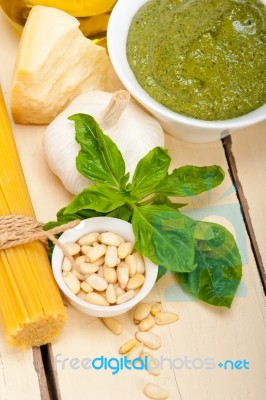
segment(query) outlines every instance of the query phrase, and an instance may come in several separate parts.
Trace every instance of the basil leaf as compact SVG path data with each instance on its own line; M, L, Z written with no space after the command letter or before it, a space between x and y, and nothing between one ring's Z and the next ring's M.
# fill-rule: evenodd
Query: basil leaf
M209 240L214 238L214 234L212 228L209 223L199 221L196 226L194 232L194 239L202 240L204 241Z
M222 168L213 164L212 166L199 167L193 166L186 166L176 169L175 168L171 174L167 174L163 181L159 184L155 191L166 196L176 196L180 197L191 196L196 195L209 190L219 185L223 181L224 177L224 172Z
M242 271L242 266L241 257L234 239L231 233L222 226L216 224L204 222L212 229L214 237L206 241L196 241L195 262L198 266L195 270L189 273L177 273L180 285L187 291L204 302L217 306L224 306L230 308L236 291L240 282ZM205 243L208 247L201 246L201 243Z
M64 214L72 214L85 209L95 210L96 211L106 213L111 211L121 206L126 203L130 200L130 194L127 192L122 192L114 188L99 183L84 190L73 199L68 206L64 209Z
M105 214L97 212L93 210L82 210L79 212L71 214L64 214L64 212L65 208L63 208L57 212L57 221L51 221L45 224L44 225L44 230L48 230L74 220L81 220L93 217L96 217L105 215Z
M166 268L159 265L158 268L158 272L156 280L156 282L169 271L166 269Z
M92 181L100 183L104 183L114 187L124 189L129 176L125 174L125 162L119 150L113 141L106 135L102 131L94 118L86 114L76 114L69 117L69 119L75 121L76 137L76 141L81 145L81 150L76 159L76 165L79 172L84 176Z
M135 235L135 246L138 251L155 263L170 270L178 272L188 272L193 270L194 266L194 245L193 232L195 225L195 221L177 211L165 206L141 206L139 207L134 207L132 222L133 231Z
M183 207L187 205L187 203L177 203L173 202L167 197L160 194L156 194L151 200L150 204L157 205L166 205L171 208L176 209L182 208Z
M148 195L154 192L154 190L161 180L166 176L171 160L168 154L167 150L160 147L155 147L142 158L138 163L133 176L131 185L129 187L131 191L134 195L143 199Z
M76 159L77 167L80 173L97 184L86 189L74 198L69 205L58 212L57 221L46 224L45 229L76 219L82 219L102 215L123 219L132 223L136 241L135 246L139 252L159 266L158 280L169 269L176 274L183 288L201 300L214 305L230 307L241 277L241 259L233 236L224 228L218 225L204 222L198 222L180 213L178 209L186 204L173 203L167 196L176 196L180 197L195 195L212 188L221 183L224 177L224 171L218 166L201 167L187 166L174 170L171 174L167 173L170 163L170 158L166 149L156 147L140 160L137 166L131 183L128 183L129 174L125 172L125 163L119 150L109 137L105 135L92 117L85 114L76 114L68 118L75 122L76 140L82 147ZM50 243L50 251L54 245Z
M131 207L130 208L128 204L124 204L126 205L121 206L107 214L108 217L118 218L128 222L130 222L132 217L133 211Z

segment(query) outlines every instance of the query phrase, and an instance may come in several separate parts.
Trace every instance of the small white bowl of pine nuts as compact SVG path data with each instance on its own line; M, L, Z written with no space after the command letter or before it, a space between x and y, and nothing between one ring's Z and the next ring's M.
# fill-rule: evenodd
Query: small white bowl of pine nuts
M134 245L134 236L131 224L120 219L108 217L95 217L82 221L75 227L64 232L59 240L67 251L72 257L72 263L63 253L59 247L55 246L52 256L52 268L57 284L70 303L81 312L98 317L110 317L125 313L145 298L155 284L158 271L158 266L154 264L148 259L137 252Z

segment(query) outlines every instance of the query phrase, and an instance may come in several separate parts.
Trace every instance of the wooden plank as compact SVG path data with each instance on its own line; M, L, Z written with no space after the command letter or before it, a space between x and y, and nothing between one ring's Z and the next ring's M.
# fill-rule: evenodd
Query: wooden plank
M41 353L39 348L30 349L25 351L8 347L0 331L0 400L17 400L18 398L22 400L35 400L39 399L46 400L50 399ZM4 17L0 12L0 28L1 36L0 59L0 81L6 101L9 102L10 86L12 75L12 70L15 60L18 43L18 37Z
M244 129L238 132L235 132L227 143L226 147L228 151L228 156L232 167L232 171L237 182L240 198L243 205L243 210L246 217L247 224L255 253L258 266L260 270L261 278L266 289L266 255L265 236L266 214L264 209L264 205L266 200L265 179L266 175L266 121L259 124Z
M203 194L189 200L189 213L199 219L204 219L222 223L234 232L239 242L244 263L242 283L231 310L219 309L204 304L195 300L181 292L172 275L168 274L158 282L148 297L147 301L161 300L166 310L180 313L180 322L166 327L157 327L153 330L161 336L163 343L162 347L153 353L156 358L163 357L164 366L159 377L150 376L146 371L121 371L114 375L110 369L102 370L81 368L81 361L87 358L102 357L118 357L117 350L123 342L134 335L136 328L132 321L132 312L119 317L124 326L123 333L119 336L114 336L104 327L99 319L87 316L68 306L68 321L63 332L49 350L51 365L54 369L53 380L57 378L62 400L82 400L87 397L97 400L112 398L119 400L130 399L145 399L142 390L145 383L151 381L168 388L170 395L169 399L196 400L252 399L261 400L265 397L265 381L264 362L266 355L266 346L265 323L266 317L265 302L256 265L242 218L239 203L228 170L228 165L221 142L197 145L183 142L167 137L166 145L173 160L172 167L188 164L202 165L211 164L219 164L226 170L226 177L224 183L209 194ZM42 154L41 141L44 128L14 126L16 139L38 219L46 221L54 218L57 210L68 202L70 197L59 182L48 170ZM6 97L9 96L12 66L14 62L17 42L10 32L0 49L0 58L5 57L5 70L1 70ZM233 370L221 368L217 364L229 360L245 360L250 363L250 369ZM5 358L14 365L16 358L13 354ZM254 190L258 193L260 189L254 178ZM20 372L20 367L13 368L13 375ZM207 361L212 368L207 369ZM175 368L170 367L174 361ZM9 370L6 364L4 370Z
M38 375L41 377L41 359L37 362L40 352L35 349L34 356L32 350L23 351L20 349L16 349L8 347L0 331L0 400L36 400L40 399L45 400L49 400L47 390L42 386L40 390Z

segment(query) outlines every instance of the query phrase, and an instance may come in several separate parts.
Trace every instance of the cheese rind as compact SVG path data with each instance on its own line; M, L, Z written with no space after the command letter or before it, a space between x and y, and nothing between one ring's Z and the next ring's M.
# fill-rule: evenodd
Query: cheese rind
M96 45L84 36L79 29L79 23L77 19L60 10L51 7L35 6L31 11L22 34L14 73L11 91L11 111L15 122L21 124L49 124L55 117L61 111L78 95L89 90L104 89L109 59L104 48Z

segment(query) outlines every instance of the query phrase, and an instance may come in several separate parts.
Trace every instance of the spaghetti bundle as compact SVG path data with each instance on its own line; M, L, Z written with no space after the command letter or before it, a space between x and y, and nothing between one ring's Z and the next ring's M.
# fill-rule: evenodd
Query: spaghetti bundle
M62 328L66 317L66 312L57 286L54 280L46 251L42 243L38 241L21 245L0 251L0 318L7 341L12 345L24 347L31 346L39 346L50 342L58 335ZM29 195L13 136L2 93L0 88L0 216L21 214L34 218L34 212Z

